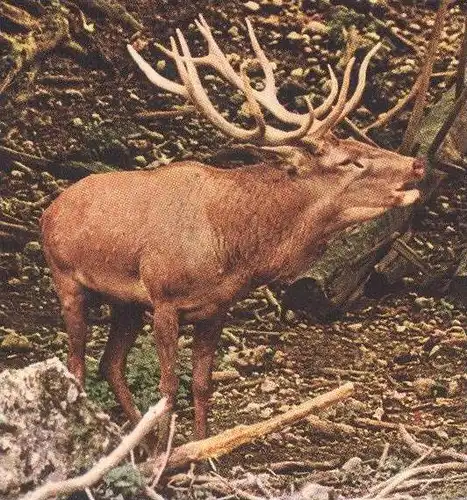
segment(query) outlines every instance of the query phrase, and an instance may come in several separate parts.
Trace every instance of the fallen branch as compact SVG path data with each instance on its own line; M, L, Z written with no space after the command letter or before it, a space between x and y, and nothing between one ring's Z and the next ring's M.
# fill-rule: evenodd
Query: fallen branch
M292 425L306 417L313 412L322 410L350 396L354 389L354 385L349 382L331 391L305 402L283 414L271 418L265 421L249 425L239 425L225 431L220 434L200 441L190 442L175 449L169 458L167 469L173 469L178 468L190 463L204 460L211 457L215 458L226 454L240 446L279 429Z
M467 472L467 463L457 462L447 462L447 463L427 465L403 470L387 481L378 486L379 492L374 496L366 496L362 498L366 499L377 500L385 498L407 480L415 476L426 474L434 475L441 472L458 471L463 472ZM444 478L448 481L449 481L449 478Z
M356 429L349 425L341 423L336 423L326 419L323 419L315 415L311 415L306 418L309 425L316 431L321 434L329 436L350 436L356 434Z
M272 463L267 468L275 473L282 473L284 474L294 472L308 472L318 470L328 470L335 469L339 464L339 460L319 462L315 461L288 461Z
M47 483L24 497L24 500L44 500L53 497L71 494L76 491L84 489L91 486L96 483L108 472L122 461L129 452L139 444L142 440L153 428L156 423L167 411L167 399L163 398L154 406L150 408L132 432L123 438L119 446L107 456L102 458L91 470L80 476L63 481Z
M147 111L141 112L134 114L135 118L146 121L169 118L173 117L182 116L195 113L196 109L194 106L189 105L176 109L167 110L151 111Z
M367 418L357 418L352 422L357 426L366 428L370 427L371 428L393 430L398 430L400 423L395 423ZM412 425L404 425L405 429L417 433L428 433L433 435L437 435L437 430L429 428Z
M408 432L406 428L401 424L399 424L399 435L403 441L414 454L420 456L426 453L432 449L430 447L422 443L417 442ZM461 453L456 451L452 449L434 449L432 456L438 458L447 458L449 459L467 463L467 454Z
M224 371L214 371L212 374L212 381L215 382L226 382L236 380L240 377L240 373L236 370L228 370Z
M374 128L379 128L383 126L391 120L395 116L404 109L407 104L409 104L419 91L422 79L418 78L412 87L409 93L400 99L398 101L394 106L387 111L379 115L378 119L361 130L362 133L365 134L370 130Z

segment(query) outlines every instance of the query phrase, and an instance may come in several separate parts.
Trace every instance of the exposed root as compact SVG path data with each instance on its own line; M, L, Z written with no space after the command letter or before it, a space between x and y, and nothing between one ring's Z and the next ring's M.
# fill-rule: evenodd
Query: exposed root
M108 0L72 0L83 9L94 9L104 13L107 18L112 21L116 21L123 25L127 26L136 31L141 30L144 26L139 22L121 5L117 2L112 2Z
M10 67L6 70L6 75L0 83L0 96L4 93L24 67L39 59L59 46L63 43L70 39L69 27L67 19L62 11L58 9L51 9L47 11L46 15L37 20L33 20L32 16L26 11L17 7L9 6L9 16L13 11L16 17L17 23L22 23L22 26L28 30L26 34L13 36L3 33L2 36L3 41L8 44L10 48L7 63ZM3 3L3 10L9 4ZM0 11L0 15L4 15L4 11Z

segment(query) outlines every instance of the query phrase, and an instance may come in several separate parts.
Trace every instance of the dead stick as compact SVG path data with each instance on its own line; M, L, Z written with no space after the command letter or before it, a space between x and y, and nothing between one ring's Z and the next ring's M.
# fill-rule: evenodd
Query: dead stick
M33 237L33 236L37 236L38 232L38 230L21 225L2 221L0 221L0 228L6 231L14 233L18 233Z
M135 118L143 120L152 120L156 119L167 118L192 114L196 111L196 107L189 105L191 106L186 106L182 108L169 110L151 111L140 112L135 114Z
M43 500L52 497L68 495L74 492L91 486L99 481L104 475L121 462L130 451L138 445L141 441L153 428L156 423L167 410L167 399L163 398L154 406L150 408L132 432L122 439L121 443L107 456L100 459L94 467L83 475L63 481L47 483L24 497L24 500Z
M218 435L200 441L190 442L175 449L169 459L167 468L177 468L189 463L203 460L212 457L218 457L226 454L240 446L250 442L257 438L298 422L313 412L321 410L350 396L354 389L354 385L349 382L331 391L305 402L283 414L262 422L250 425L240 425L225 431Z
M399 150L401 154L410 154L414 145L415 140L423 114L430 82L430 78L439 44L442 34L444 24L450 0L441 0L440 6L437 12L432 32L425 62L421 71L420 78L420 88L415 102L413 111L403 138L402 144Z
M456 471L467 472L467 463L457 462L447 462L447 463L428 465L407 469L395 475L385 487L379 491L377 495L373 497L375 500L385 498L405 481L415 476L426 474L433 475L440 472Z
M399 433L401 437L404 442L415 455L422 455L430 450L430 447L422 443L418 443L408 432L403 424L399 424ZM452 449L443 449L439 450L434 450L434 455L439 458L447 458L463 462L467 462L467 454L464 454Z
M349 425L341 423L336 423L319 417L315 415L309 415L306 419L310 426L316 431L322 434L330 436L341 435L346 435L348 436L356 434L356 429Z
M427 452L430 448L428 446L417 442L408 432L403 424L399 424L398 428L400 437L403 441L408 447L415 455L420 456Z
M278 462L270 464L267 468L276 473L284 473L309 471L322 470L329 470L337 468L339 464L338 460L322 462L312 461L290 461Z
M371 427L379 429L398 430L400 424L391 422L375 420L376 419L362 418L357 418L352 422L356 425L362 427ZM418 433L423 432L437 435L435 429L426 428L413 425L405 425L405 428L410 431Z

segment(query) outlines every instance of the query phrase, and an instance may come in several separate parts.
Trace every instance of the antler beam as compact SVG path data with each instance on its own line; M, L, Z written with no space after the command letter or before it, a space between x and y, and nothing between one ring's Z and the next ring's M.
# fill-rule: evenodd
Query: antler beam
M243 64L239 75L233 68L213 37L212 31L202 15L195 22L198 29L208 44L208 53L200 57L193 57L182 32L178 29L176 33L181 49L181 54L174 39L171 37L171 50L157 44L158 48L175 62L182 84L171 81L158 73L128 44L128 50L135 61L151 82L163 89L190 99L211 123L227 135L244 142L252 142L272 146L284 145L305 137L309 141L323 136L357 106L364 89L369 62L381 45L377 44L365 57L360 67L356 89L347 101L351 72L356 59L352 58L347 65L340 90L337 79L332 69L329 65L331 88L330 93L323 103L314 111L309 98L305 97L309 112L304 114L294 113L286 109L277 99L277 89L271 63L260 46L255 34L250 20L246 20L249 37L258 62L264 74L265 88L259 91L251 87L246 71L247 64ZM210 100L200 81L197 69L199 65L211 66L230 83L244 93L253 118L257 125L252 129L244 129L229 122L219 113ZM284 131L266 124L260 104L282 122L300 127L291 131ZM323 120L316 119L328 114ZM333 107L336 96L338 100Z

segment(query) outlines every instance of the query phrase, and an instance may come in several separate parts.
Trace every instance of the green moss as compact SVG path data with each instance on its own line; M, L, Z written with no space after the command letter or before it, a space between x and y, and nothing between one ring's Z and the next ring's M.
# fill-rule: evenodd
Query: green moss
M352 26L356 26L361 31L366 25L367 20L365 15L356 12L344 6L337 6L332 9L332 13L328 24L329 30L329 37L330 41L336 44L341 44L344 42L343 37L343 28L348 29Z
M126 375L127 381L137 406L143 413L152 405L158 402L161 397L158 388L160 373L156 350L151 336L142 336L128 356ZM98 371L98 362L88 357L86 361L87 370L86 385L86 391L89 397L107 412L115 408L117 404L112 391L106 381L102 379ZM180 363L181 367L180 374L180 385L177 400L178 407L182 408L189 405L189 399L191 383L191 365L182 359Z

